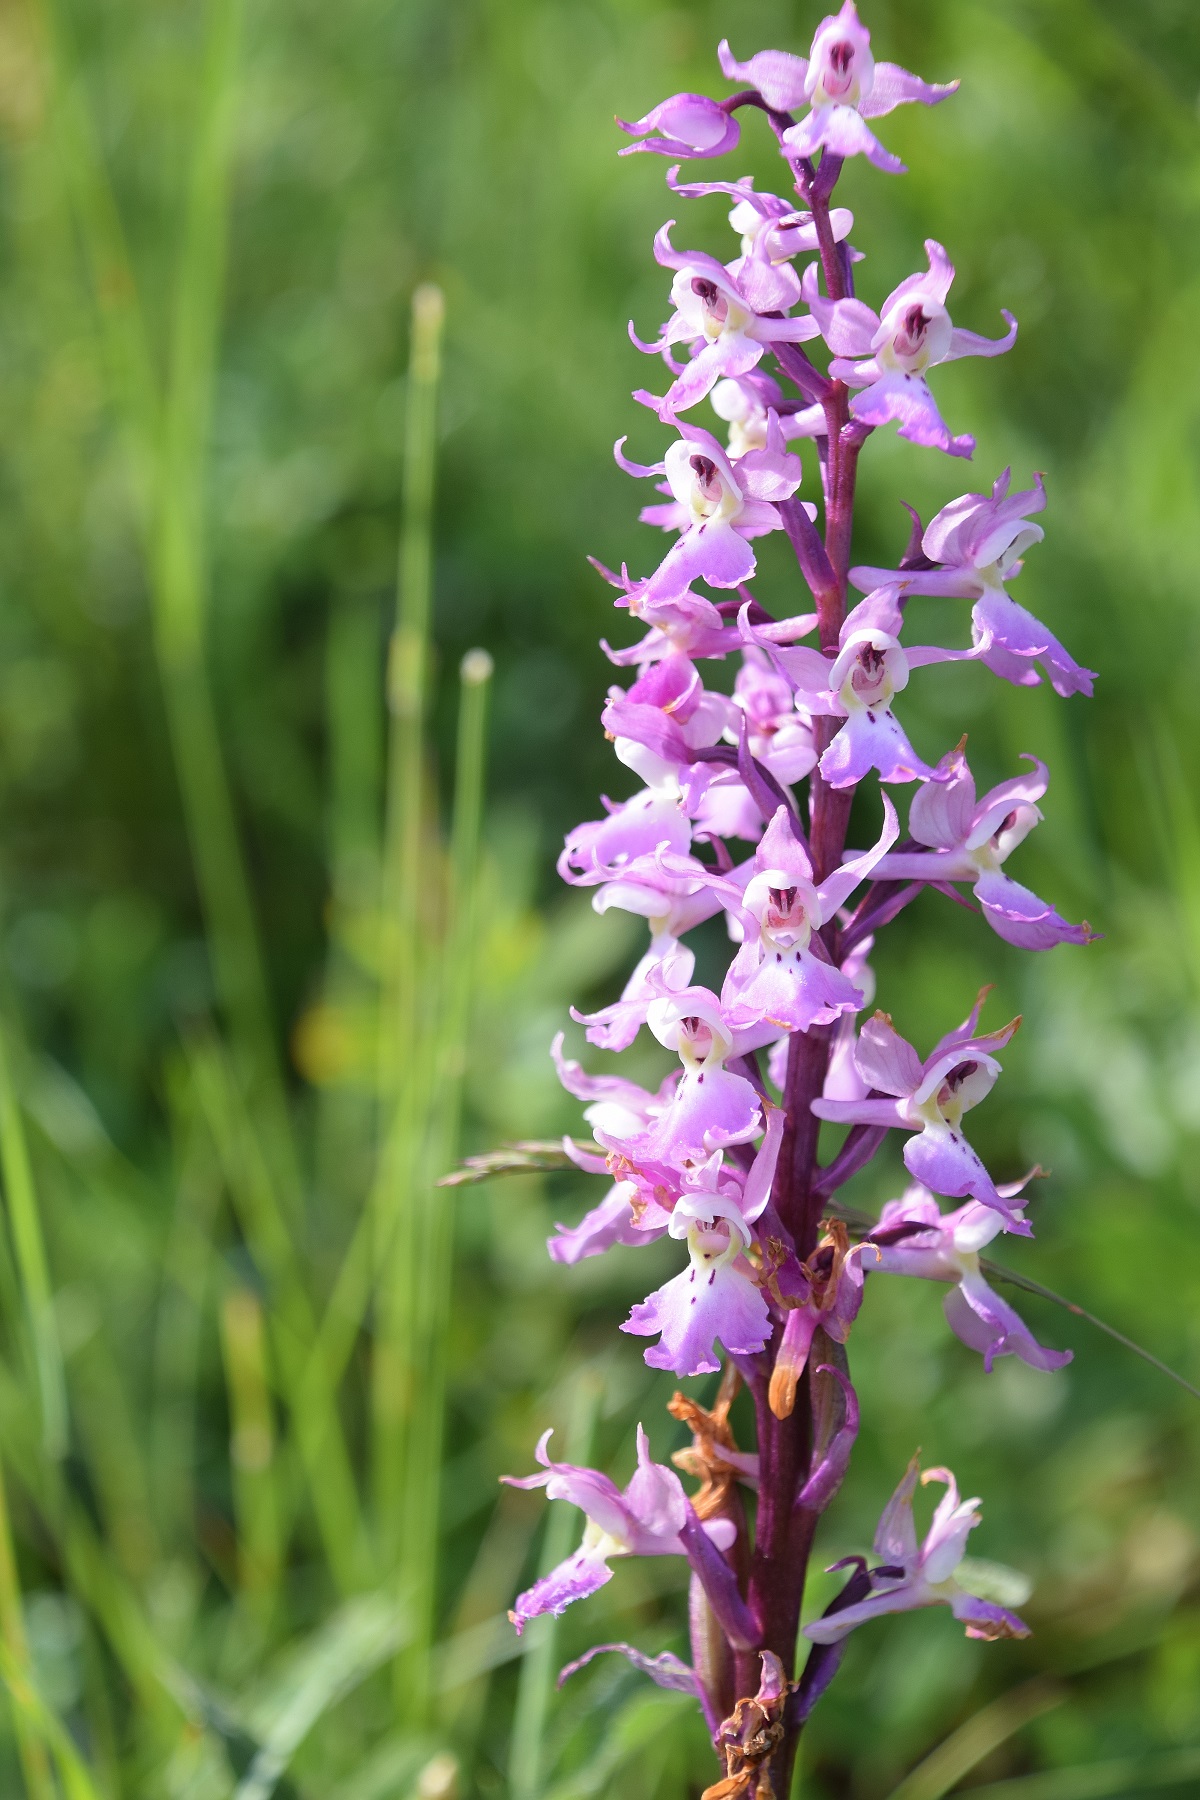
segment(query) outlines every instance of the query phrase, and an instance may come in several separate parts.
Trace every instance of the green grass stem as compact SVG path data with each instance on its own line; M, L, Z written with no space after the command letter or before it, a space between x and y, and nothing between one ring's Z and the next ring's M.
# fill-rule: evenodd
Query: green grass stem
M268 1372L266 1335L262 1303L252 1290L240 1286L225 1296L221 1312L221 1335L230 1411L230 1455L238 1536L238 1583L247 1611L261 1632L268 1624L277 1599L282 1563L279 1504L276 1490L277 1456Z
M55 1790L46 1750L44 1729L31 1716L27 1690L32 1684L32 1667L24 1623L20 1587L13 1546L3 1470L0 1466L0 1640L7 1658L4 1677L9 1689L18 1755L29 1800L55 1800Z
M436 416L444 303L441 290L427 283L413 294L396 619L389 647L386 690L390 716L381 914L381 978L379 1040L380 1151L372 1210L377 1316L372 1369L372 1455L376 1522L385 1567L395 1563L406 1475L404 1438L411 1398L406 1385L405 1341L412 1329L415 1235L414 1210L428 1070L427 1050L419 1041L420 1011L418 991L422 968L421 910L431 872L427 856L425 734L432 590L432 507L436 454Z
M494 665L486 651L474 649L462 661L446 926L441 959L436 1090L428 1144L410 1202L418 1211L414 1266L421 1274L415 1290L405 1386L420 1397L413 1410L408 1436L399 1581L414 1615L412 1645L400 1664L400 1691L405 1712L415 1726L426 1723L430 1703L439 1543L439 1509L447 1376L447 1349L453 1282L454 1192L435 1187L437 1171L452 1164L457 1149L467 1057L479 911L479 856L484 785L487 700Z
M41 1409L43 1447L47 1456L56 1463L66 1452L68 1433L68 1414L66 1389L40 1212L22 1117L13 1084L5 1026L0 1020L0 1164L22 1295L36 1370Z

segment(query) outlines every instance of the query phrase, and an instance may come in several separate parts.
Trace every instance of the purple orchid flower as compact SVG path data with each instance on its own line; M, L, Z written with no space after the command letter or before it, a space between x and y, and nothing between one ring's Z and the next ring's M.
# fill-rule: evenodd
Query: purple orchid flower
M987 991L985 987L964 1023L941 1039L923 1064L912 1046L896 1032L888 1015L877 1011L861 1030L855 1060L860 1075L881 1097L842 1101L822 1097L812 1102L812 1111L819 1119L901 1129L915 1134L905 1143L903 1157L911 1175L937 1193L951 1198L968 1196L997 1211L1009 1232L1032 1236L1030 1225L1012 1209L961 1132L962 1114L986 1097L1001 1071L995 1053L1008 1043L1020 1023L1019 1017L998 1032L978 1037L973 1036Z
M990 1372L997 1357L1012 1353L1032 1367L1046 1371L1059 1369L1072 1360L1073 1353L1040 1347L1017 1312L995 1293L980 1270L980 1251L1001 1231L1003 1222L994 1210L972 1202L944 1215L930 1191L918 1183L911 1185L901 1199L889 1202L866 1242L877 1248L878 1260L870 1266L882 1271L953 1284L943 1303L947 1321L960 1340L983 1355L985 1371ZM1016 1197L1025 1182L1000 1188L1006 1198Z
M669 97L637 121L616 120L618 127L629 135L644 140L622 148L617 154L625 156L644 151L686 159L706 158L724 154L737 146L741 132L737 120L718 103L709 97L692 93L682 93Z
M639 1424L637 1435L638 1468L623 1492L607 1476L588 1468L551 1461L546 1450L552 1431L545 1431L534 1452L545 1471L521 1478L501 1477L506 1485L524 1489L545 1487L550 1499L567 1499L586 1513L588 1521L581 1548L519 1597L509 1616L519 1636L528 1620L548 1612L558 1617L568 1605L597 1591L613 1576L608 1562L614 1557L688 1554L684 1538L691 1511L677 1474L652 1460L646 1435ZM728 1520L711 1520L704 1529L719 1548L732 1543L734 1528Z
M728 426L727 440L730 458L736 460L751 450L765 448L771 413L776 413L782 438L786 443L801 437L817 438L827 433L827 423L824 408L817 404L791 412L780 410L784 405L782 391L772 378L756 371L745 376L717 381L708 397L713 410Z
M695 985L674 993L664 990L648 1005L646 1023L659 1042L678 1053L683 1068L679 1084L666 1111L650 1129L631 1136L605 1129L594 1132L600 1145L636 1163L646 1160L667 1162L678 1166L708 1158L717 1148L751 1140L761 1129L761 1098L750 1080L725 1068L725 1061L767 1041L772 1032L741 1031L729 1022L715 993Z
M634 1307L621 1329L637 1336L659 1335L660 1342L647 1348L643 1356L648 1366L673 1370L680 1378L716 1371L720 1366L715 1353L716 1340L731 1354L754 1354L764 1348L772 1329L768 1305L745 1253L753 1241L752 1227L767 1205L781 1141L784 1115L772 1107L763 1141L743 1182L732 1170L722 1172L719 1154L688 1176L670 1215L669 1234L688 1243L689 1267Z
M828 1232L804 1267L804 1289L790 1305L770 1382L769 1399L774 1416L781 1418L792 1415L797 1387L807 1363L816 1330L821 1327L829 1337L844 1345L861 1306L864 1283L863 1259L879 1254L868 1244L849 1245L845 1225L830 1220Z
M899 640L902 620L895 587L878 589L848 615L840 632L838 653L832 661L816 649L769 647L769 653L798 689L798 703L811 714L841 717L846 721L823 753L818 767L832 788L854 786L874 768L884 782L928 781L935 772L916 754L892 709L893 698L907 685L911 668L971 658L975 652L950 650L934 646L902 647ZM744 631L751 642L760 642L756 628L748 624L748 616Z
M630 326L630 336L639 349L656 355L681 342L693 348L691 358L656 408L660 418L670 422L675 412L693 407L710 392L717 380L750 374L767 349L777 343L799 344L819 335L819 327L812 317L793 318L764 315L783 313L800 300L800 282L789 264L765 264L756 259L742 259L751 293L742 287L738 275L708 254L676 252L668 235L673 221L668 221L654 239L654 254L660 265L676 270L671 292L675 312L655 344L642 343Z
M875 870L877 879L936 883L969 882L989 924L1003 939L1024 949L1043 950L1061 942L1088 943L1094 936L1087 924L1073 925L1062 919L1056 910L1003 872L1003 863L1043 817L1035 802L1045 793L1049 778L1045 765L1032 755L1033 772L998 785L976 802L975 785L961 744L943 758L933 776L914 796L909 813L909 834L927 849L888 854Z
M786 451L777 418L769 422L767 447L750 452L732 464L711 433L679 422L680 438L669 448L662 463L644 467L623 457L620 439L614 452L620 467L637 476L667 475L662 490L674 496L668 504L645 507L640 514L642 520L682 534L645 587L646 596L655 601L673 598L686 591L692 580L701 579L718 588L735 588L752 576L757 565L748 541L782 527L776 502L792 497L801 480L800 458Z
M942 246L930 238L926 243L929 272L908 277L885 300L881 317L857 298L833 301L819 295L815 264L804 273L803 294L833 355L829 374L860 390L849 403L852 417L872 427L896 420L900 435L913 442L969 459L976 445L972 436L951 437L926 381L926 372L939 364L969 356L996 356L1009 350L1016 341L1017 323L1010 313L1001 311L1010 328L1003 338L994 340L954 327L944 304L955 273Z
M796 210L794 203L772 193L756 191L751 177L744 177L735 182L708 181L685 183L678 180L678 168L667 171L666 185L684 199L726 194L736 202L729 213L729 223L741 238L742 262L731 266L739 281L759 279L745 266L749 260L764 265L764 279L771 280L770 270L802 253L819 250L819 235L812 212ZM831 207L828 212L830 232L834 243L844 242L853 227L853 214L846 208ZM756 301L756 310L771 310ZM860 260L858 252L852 252L853 260Z
M896 584L906 593L972 598L973 637L982 659L995 673L1017 685L1036 685L1040 679L1035 666L1040 661L1059 695L1091 694L1095 672L1082 668L1043 624L1007 594L1004 583L1020 573L1024 552L1043 538L1043 529L1028 517L1044 509L1046 499L1042 476L1036 473L1033 489L1009 494L1010 470L1005 469L995 482L990 496L973 493L961 496L936 515L920 540L928 567L890 572L862 566L850 570L850 580L863 591L883 583Z
M729 78L754 84L769 107L784 114L807 102L812 109L807 118L784 132L782 141L792 156L811 158L819 149L840 158L862 153L883 172L903 172L904 164L884 149L863 121L890 113L899 104L918 101L933 106L954 92L959 83L930 84L891 63L875 63L870 51L870 34L860 23L853 0L846 0L836 16L827 16L818 28L807 59L776 51L764 51L739 64L724 41L717 51L723 73Z
M786 807L779 807L754 854L754 871L739 902L735 890L727 896L744 928L744 940L727 973L721 996L723 1014L735 1031L766 1025L771 1034L808 1030L861 1007L864 996L851 980L816 949L824 948L818 933L843 905L856 884L866 878L899 834L895 811L884 796L884 828L874 849L843 865L818 886L814 884L812 864L804 848L793 835Z
M954 1616L965 1624L967 1637L989 1639L1028 1637L1029 1629L1017 1615L973 1594L955 1577L964 1557L968 1535L979 1522L979 1498L960 1501L955 1477L945 1468L931 1468L921 1473L916 1455L881 1516L874 1540L874 1554L883 1560L883 1566L869 1572L873 1590L869 1597L803 1627L805 1636L819 1644L833 1644L861 1624L877 1616L940 1604L949 1605ZM947 1490L938 1504L924 1541L918 1546L912 1504L918 1480L924 1485L932 1481L944 1484Z

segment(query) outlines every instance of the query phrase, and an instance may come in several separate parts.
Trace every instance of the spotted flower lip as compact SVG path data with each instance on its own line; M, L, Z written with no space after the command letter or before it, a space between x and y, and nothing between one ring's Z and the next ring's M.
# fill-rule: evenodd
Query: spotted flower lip
M822 754L819 765L822 776L833 787L854 786L874 768L884 782L928 781L935 772L917 755L892 709L893 698L906 687L911 669L937 663L971 659L974 653L930 646L901 646L902 619L896 586L878 589L848 615L841 629L836 657L832 661L819 651L801 646L785 647L766 643L744 613L743 630L748 642L759 643L795 688L798 702L810 715L840 717L846 721Z
M1017 321L1005 310L1002 315L1010 328L1003 338L993 340L954 326L945 305L955 271L940 243L930 238L925 243L929 271L908 276L887 298L879 315L859 299L831 300L820 294L816 266L812 264L802 279L803 296L833 355L829 374L859 390L850 401L851 417L874 428L895 420L902 438L967 459L974 453L975 439L969 435L952 437L925 378L930 368L968 356L997 356L1011 349L1017 338Z
M961 1500L954 1476L946 1468L931 1468L922 1473L916 1455L880 1518L872 1549L883 1565L870 1572L871 1590L869 1597L804 1626L804 1635L817 1644L835 1643L856 1627L880 1615L945 1603L964 1625L968 1637L988 1639L1028 1637L1029 1629L1015 1613L971 1593L958 1578L970 1532L979 1524L980 1499ZM918 1545L912 1505L918 1484L942 1483L946 1490L937 1506L924 1540Z
M1021 1020L1017 1019L994 1034L974 1035L988 989L983 990L964 1023L941 1039L924 1063L910 1044L898 1035L889 1017L878 1010L861 1030L854 1061L869 1091L865 1099L818 1098L812 1102L812 1113L824 1120L906 1130L911 1133L902 1153L910 1174L935 1192L952 1198L970 1196L981 1205L995 1209L1008 1231L1029 1237L1032 1228L997 1187L961 1131L962 1114L985 1098L1001 1071L996 1055L1010 1040Z
M1044 510L1046 498L1042 475L1036 474L1032 489L1010 493L1011 471L1006 468L994 483L990 495L972 493L961 496L935 515L921 538L924 566L891 571L862 565L850 569L850 581L863 592L890 583L906 594L971 598L973 638L981 660L998 675L1016 685L1037 685L1040 664L1058 695L1091 694L1095 673L1080 666L1046 626L1007 594L1006 583L1021 573L1024 552L1042 540L1043 530L1029 516Z
M660 1338L643 1353L648 1366L669 1369L682 1377L714 1372L720 1367L714 1347L718 1340L730 1354L755 1354L763 1349L773 1329L768 1304L745 1255L754 1240L753 1227L768 1202L782 1136L783 1113L774 1107L768 1118L764 1139L747 1174L741 1182L732 1171L722 1174L719 1155L687 1179L671 1212L669 1234L688 1243L689 1263L685 1270L634 1307L621 1329L632 1334Z
M1062 942L1084 944L1095 938L1087 924L1071 925L1051 906L1003 872L1003 863L1043 817L1036 803L1045 793L1049 778L1045 765L1032 755L1024 758L1033 765L1032 772L996 786L976 802L975 784L964 753L965 742L942 758L931 778L915 795L910 808L909 834L922 848L885 855L875 871L879 879L936 883L970 883L986 919L999 936L1023 949L1044 950Z
M682 595L697 578L717 588L735 588L751 578L757 565L749 540L782 528L777 502L790 498L801 483L801 459L786 450L777 417L771 414L765 448L748 452L733 463L712 434L682 421L674 421L679 436L658 465L640 465L623 456L624 438L613 449L617 462L626 472L641 477L666 475L660 490L672 496L667 504L643 507L640 519L681 535L642 590L646 598L656 603ZM660 403L646 396L655 409Z
M786 114L807 103L812 109L806 119L784 131L782 143L791 156L812 157L819 149L839 157L862 154L884 172L901 173L905 166L879 143L864 120L885 115L906 101L934 105L955 92L959 83L930 84L889 62L876 63L870 52L870 33L861 25L853 0L846 0L837 15L825 17L816 31L808 58L771 50L760 52L744 63L735 60L726 40L717 51L722 71L729 79L750 82L773 111Z
M1050 1350L1038 1344L1017 1312L992 1289L981 1270L979 1253L1004 1226L997 1212L974 1201L943 1215L933 1194L919 1183L913 1183L901 1199L888 1202L866 1242L875 1247L876 1257L866 1268L952 1284L943 1305L947 1320L957 1337L983 1356L985 1370L990 1372L997 1357L1012 1354L1030 1366L1045 1371L1060 1369L1072 1360L1072 1352ZM1012 1203L1027 1183L1020 1182L999 1190Z

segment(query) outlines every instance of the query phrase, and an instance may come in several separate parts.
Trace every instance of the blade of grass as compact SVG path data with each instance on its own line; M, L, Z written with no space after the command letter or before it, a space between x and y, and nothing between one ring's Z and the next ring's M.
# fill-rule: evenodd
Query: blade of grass
M67 1396L39 1208L23 1122L13 1085L5 1025L0 1019L0 1160L18 1271L36 1370L41 1404L43 1447L48 1457L57 1462L66 1452L68 1428Z
M938 1746L893 1790L889 1800L940 1800L989 1754L1026 1725L1062 1704L1067 1698L1067 1690L1059 1684L1039 1676L1009 1691L975 1713Z
M24 1625L20 1588L12 1540L3 1470L0 1466L0 1637L13 1675L32 1689L32 1667ZM29 1800L56 1800L42 1729L31 1720L28 1705L19 1699L6 1672L5 1678L13 1704L13 1723L18 1755Z
M1129 1757L1087 1767L1048 1771L972 1788L970 1800L1141 1800L1148 1789L1186 1785L1190 1793L1200 1774L1200 1749L1193 1747L1154 1757Z
M261 1747L236 1791L234 1800L268 1800L294 1753L321 1715L395 1653L407 1631L404 1614L377 1594L350 1603L323 1625L290 1660L284 1677L272 1694L250 1710Z
M396 615L388 656L387 696L390 715L381 914L381 969L379 1035L379 1162L372 1207L374 1232L373 1271L377 1295L377 1317L372 1360L372 1464L376 1525L385 1567L394 1564L399 1542L405 1471L405 1432L410 1397L406 1388L406 1338L411 1331L414 1272L414 1172L423 1122L421 1101L429 1066L418 1039L421 901L429 872L423 852L426 830L424 734L427 704L432 550L432 502L436 453L436 412L444 302L440 289L426 284L413 296Z
M27 1729L36 1732L40 1741L53 1754L66 1800L101 1800L101 1795L69 1734L34 1686L28 1672L5 1642L0 1642L0 1674L17 1714ZM53 1786L40 1790L53 1798ZM39 1791L30 1787L31 1799Z
M453 1159L459 1132L468 1044L478 914L479 850L483 801L487 699L493 664L486 652L473 650L463 659L461 677L447 923L441 962L436 1098L428 1151L416 1169L410 1206L416 1215L416 1252L412 1267L420 1273L413 1295L411 1333L404 1376L409 1392L421 1390L408 1429L400 1583L413 1612L413 1642L398 1666L399 1692L410 1721L424 1725L430 1702L439 1542L439 1506L446 1395L447 1349L453 1268L454 1198L431 1187L430 1174Z
M243 0L210 0L204 53L198 80L198 114L174 292L165 392L158 380L121 218L88 109L70 38L55 0L38 0L51 80L52 112L68 194L79 223L117 407L130 455L150 576L156 650L191 851L208 930L216 986L291 1204L300 1191L253 911L205 665L206 561L204 542L204 474L225 263L233 107Z
M216 1044L190 1046L189 1067L247 1245L268 1286L270 1302L268 1318L280 1380L302 1460L324 1551L335 1581L344 1595L361 1589L367 1579L358 1495L333 1388L313 1375L311 1348L316 1337L316 1320L265 1158L246 1115L244 1099Z
M544 1782L543 1749L558 1665L558 1620L549 1614L526 1628L532 1641L522 1661L508 1762L509 1790L512 1800L540 1800ZM576 1378L571 1403L567 1440L567 1461L586 1465L590 1457L597 1413L601 1398L601 1384L594 1372L584 1371ZM576 1518L566 1507L551 1508L548 1513L538 1575L546 1575L569 1555L577 1526Z
M237 1288L226 1296L221 1309L221 1336L230 1408L230 1454L238 1535L239 1587L248 1611L260 1631L265 1630L277 1599L282 1562L280 1511L276 1493L275 1435L267 1373L267 1356L262 1304L257 1295L247 1288Z

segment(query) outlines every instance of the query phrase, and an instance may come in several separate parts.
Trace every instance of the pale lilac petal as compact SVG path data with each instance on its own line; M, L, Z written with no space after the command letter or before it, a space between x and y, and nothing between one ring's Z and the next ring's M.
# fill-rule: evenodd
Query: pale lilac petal
M873 1543L874 1553L887 1565L910 1567L917 1557L917 1541L913 1511L913 1501L920 1476L919 1458L914 1456L884 1509L878 1524Z
M941 759L931 779L922 785L912 800L909 815L909 833L921 843L936 849L954 849L966 840L975 822L974 814L976 793L974 780L960 745Z
M685 158L720 155L735 148L739 140L740 130L737 120L708 96L683 92L669 98L636 121L617 120L618 127L628 134L646 140L621 148L620 156L643 151Z
M591 1662L598 1654L617 1653L626 1657L634 1667L647 1676L660 1688L687 1693L698 1699L702 1699L700 1683L693 1670L669 1651L652 1657L624 1642L614 1642L594 1646L563 1668L558 1677L558 1686L562 1686L569 1678Z
M954 1617L965 1623L967 1637L992 1641L1005 1638L1023 1638L1031 1636L1030 1629L1020 1617L1007 1609L960 1590L951 1597L950 1606Z
M824 149L834 156L844 157L863 154L878 168L885 172L902 173L905 167L899 158L886 151L868 127L857 109L847 105L830 105L815 108L803 121L783 132L781 142L793 156L812 157L818 149Z
M634 1553L643 1555L673 1553L679 1551L678 1538L686 1522L688 1509L681 1482L673 1470L652 1461L645 1431L639 1422L637 1429L637 1467L623 1494L635 1525L630 1540Z
M744 82L758 90L769 107L776 111L788 112L805 101L805 79L808 66L807 59L783 52L772 50L758 52L745 62L739 62L733 55L727 40L722 40L718 48L718 58L722 72L728 80Z
M1074 925L1063 919L1052 906L1043 901L1029 890L998 871L989 871L979 877L975 885L975 895L993 929L1006 941L1024 949L1045 950L1063 942L1082 944L1092 940L1093 935L1086 924Z
M915 1092L921 1084L924 1068L914 1048L897 1033L889 1017L877 1011L864 1025L859 1037L855 1060L860 1073L870 1086L887 1094L905 1098Z
M872 769L879 771L880 781L898 783L930 778L932 771L917 755L889 707L855 709L823 754L818 765L825 780L836 789L858 784Z
M551 1260L564 1265L573 1265L587 1258L600 1254L617 1245L633 1246L645 1243L660 1235L662 1231L642 1232L633 1225L630 1201L635 1190L632 1183L622 1182L614 1185L602 1201L588 1212L576 1227L556 1224L556 1235L546 1241Z
M879 1616L916 1609L931 1603L922 1594L916 1583L906 1581L871 1595L868 1599L817 1620L803 1628L803 1636L818 1644L831 1644L838 1641L859 1625Z
M688 1269L634 1307L621 1329L635 1335L661 1335L660 1343L647 1349L643 1358L650 1367L669 1369L682 1378L716 1371L721 1367L713 1346L718 1339L728 1353L753 1355L763 1348L771 1331L770 1314L761 1292L750 1278L730 1264L705 1270L692 1262Z
M810 950L797 948L782 952L757 943L744 945L731 966L722 991L722 1004L736 1028L743 1029L760 1020L789 1031L807 1031L813 1024L830 1022L842 1013L856 1011L863 1002L862 992L838 969L818 959Z
M879 117L891 112L898 104L909 102L918 102L933 106L956 92L960 84L957 80L946 84L929 83L890 62L879 62L875 64L873 81L869 92L860 101L860 110L865 117Z
M879 839L869 851L848 857L839 868L822 883L818 890L823 919L827 920L844 904L854 887L877 869L899 834L898 820L892 803L887 795L881 795L884 819Z
M705 397L718 380L737 377L747 373L757 365L764 352L764 344L741 334L725 333L713 342L709 343L688 362L659 405L659 415L664 418L677 410L687 410Z
M1057 693L1064 697L1077 692L1091 696L1094 673L1081 667L1041 622L1002 591L990 587L973 607L972 618L977 635L986 647L984 658L992 668L996 666L990 653L994 646L1010 656L1042 662Z
M1009 1230L1018 1235L1032 1236L1032 1228L1011 1209L1000 1194L974 1149L955 1131L926 1129L909 1138L903 1148L903 1158L910 1173L934 1192L951 1198L969 1195L981 1204L991 1207L1003 1217Z
M868 387L851 399L850 408L852 416L876 427L896 420L901 436L914 443L943 450L948 454L969 458L974 450L974 439L970 436L951 437L924 377L897 370L885 372Z
M957 328L953 330L949 349L941 361L948 362L970 356L992 357L1007 352L1015 344L1018 333L1018 324L1014 316L1005 309L1000 310L1009 327L1007 333L999 339L992 339L968 330Z
M947 1320L955 1334L971 1348L983 1354L985 1370L989 1373L997 1356L1013 1354L1034 1368L1051 1372L1072 1361L1072 1351L1055 1351L1039 1345L1018 1313L995 1293L980 1274L963 1278L961 1285L951 1288L943 1303Z
M528 1620L546 1613L561 1615L570 1604L595 1592L612 1578L612 1571L604 1560L594 1552L582 1548L518 1597L508 1616L519 1636Z
M646 597L655 601L675 598L683 594L693 580L702 579L717 587L735 587L752 577L756 565L754 555L745 541L727 522L715 519L686 530L645 585Z
M901 1126L905 1123L897 1101L878 1098L868 1098L853 1100L819 1097L810 1104L814 1115L829 1122L870 1125L891 1128Z

